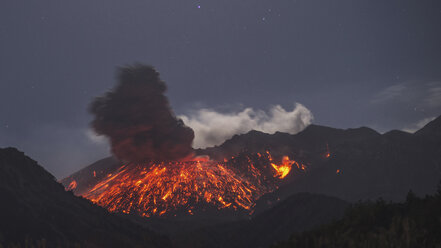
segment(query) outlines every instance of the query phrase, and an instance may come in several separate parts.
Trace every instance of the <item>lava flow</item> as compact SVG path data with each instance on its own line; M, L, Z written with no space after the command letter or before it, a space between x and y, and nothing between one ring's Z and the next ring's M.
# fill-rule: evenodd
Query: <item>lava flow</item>
M74 179L69 185L67 188L67 190L73 190L77 187L77 183Z
M280 165L275 164L269 152L264 156L260 154L253 160L248 157L244 160L238 161L233 158L225 162L217 162L205 159L181 162L171 162L151 163L147 165L128 164L122 166L114 173L110 174L86 192L81 195L112 212L133 213L148 217L174 215L182 213L191 214L206 207L214 207L218 209L226 209L251 211L255 204L256 200L264 194L272 191L277 188L279 182L289 174L294 163L301 170L305 170L294 161L285 156ZM241 168L240 170L230 164L239 163ZM258 169L254 162L259 164ZM268 173L273 176L268 177Z
M276 174L279 178L283 179L284 178L288 175L292 168L293 161L292 161L288 158L290 157L284 156L282 160L282 164L281 165L277 165L273 163L271 163L272 167L275 169L277 173Z

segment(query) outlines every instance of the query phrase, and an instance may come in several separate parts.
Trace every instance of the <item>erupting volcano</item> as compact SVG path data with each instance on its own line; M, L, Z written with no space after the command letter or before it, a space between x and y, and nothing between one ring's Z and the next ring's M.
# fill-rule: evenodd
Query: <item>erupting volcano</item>
M227 209L251 212L257 199L264 194L272 191L277 188L283 178L289 174L293 164L297 170L305 170L301 165L285 156L279 165L274 163L269 152L262 155L260 153L244 157L232 158L223 162L212 161L205 157L197 157L193 160L177 162L153 162L146 164L132 164L123 165L113 173L109 174L82 195L93 202L104 207L113 212L133 213L143 216L173 216L185 214L192 214L198 211L204 211L208 208Z
M262 153L243 155L215 162L207 157L196 157L189 159L194 152L191 146L194 136L193 131L174 115L165 96L166 86L155 69L149 66L137 65L120 69L118 85L102 97L97 97L90 106L90 110L95 116L92 126L96 133L107 136L111 144L113 155L126 164L106 175L102 175L84 191L77 193L112 212L134 213L143 216L164 216L191 215L197 212L213 209L228 209L252 213L255 201L264 194L275 190L293 169L304 171L305 167L285 156L279 161L274 161L269 151ZM74 190L80 185L75 181L70 181L67 190ZM97 178L97 173L93 170L93 178Z

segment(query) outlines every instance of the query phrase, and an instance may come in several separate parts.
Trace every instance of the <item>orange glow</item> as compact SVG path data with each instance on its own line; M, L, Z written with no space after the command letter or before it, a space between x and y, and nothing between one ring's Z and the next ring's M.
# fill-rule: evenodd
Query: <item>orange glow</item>
M329 145L327 144L326 143L327 152L326 150L325 156L326 158L330 158L331 154L329 149Z
M256 200L264 194L272 191L277 188L277 180L269 179L263 174L263 169L273 174L274 178L283 179L289 174L294 163L300 168L299 164L285 156L280 165L271 162L272 158L269 152L265 154L255 154L254 160L247 157L247 162L240 161L241 170L233 166L229 166L228 162L215 162L206 157L195 157L185 161L162 162L139 165L133 164L123 165L116 171L104 178L82 195L84 197L112 212L134 213L147 217L174 214L180 211L192 215L196 212L194 206L204 204L220 209L227 209L252 211ZM258 170L252 162L257 160L261 166ZM276 170L274 174L272 167Z
M336 174L340 174L340 170L338 168L336 171Z
M290 160L288 156L284 156L282 160L282 161L281 165L277 165L273 163L271 163L272 166L276 171L277 172L275 176L279 177L281 179L285 178L288 175L292 168L292 166L294 163L294 161Z
M67 189L68 190L73 190L77 187L77 183L74 179L69 185Z

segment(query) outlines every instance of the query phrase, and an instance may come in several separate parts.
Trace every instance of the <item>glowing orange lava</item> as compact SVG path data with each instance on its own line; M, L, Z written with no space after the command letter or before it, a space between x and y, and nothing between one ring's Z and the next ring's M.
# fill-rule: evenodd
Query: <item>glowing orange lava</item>
M284 156L282 160L282 164L281 165L277 165L273 163L271 163L272 166L276 171L277 176L281 179L285 178L289 173L291 170L294 163L294 161L290 160L289 157L285 156Z
M67 189L68 190L73 190L77 187L77 183L74 179L69 185Z
M330 149L329 151L329 146L330 145L326 144L326 151L325 156L326 158L330 158L331 156Z
M256 200L264 194L272 191L277 188L277 182L285 177L290 173L293 164L299 164L285 156L280 165L275 164L269 152L263 155L259 153L256 157L264 165L258 170L252 160L248 157L245 164L241 162L241 171L229 165L225 162L217 162L204 158L197 158L190 161L152 163L145 165L130 164L122 166L114 173L107 176L86 192L81 195L112 212L135 213L145 217L181 213L194 214L195 210L208 206L213 208L251 211L255 204ZM262 171L264 169L273 174L269 179Z

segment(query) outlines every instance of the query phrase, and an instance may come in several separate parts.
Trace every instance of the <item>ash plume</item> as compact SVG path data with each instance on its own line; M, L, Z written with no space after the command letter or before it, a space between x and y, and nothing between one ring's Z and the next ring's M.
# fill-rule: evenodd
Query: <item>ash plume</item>
M194 133L192 129L184 125L183 121L177 118L172 111L167 98L164 94L167 88L165 83L160 79L159 74L152 66L136 65L120 68L118 76L119 81L116 87L103 96L95 98L90 107L90 111L95 117L91 124L97 134L107 136L110 140L112 152L118 159L128 162L140 162L152 160L177 160L185 157L192 153L192 144L194 137Z

